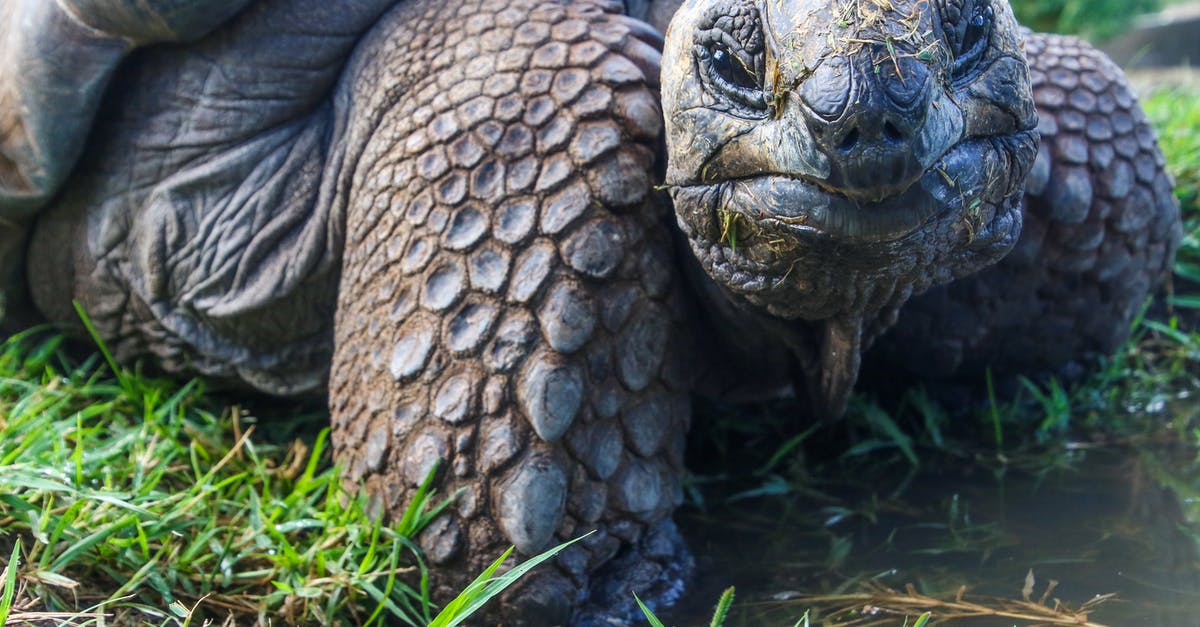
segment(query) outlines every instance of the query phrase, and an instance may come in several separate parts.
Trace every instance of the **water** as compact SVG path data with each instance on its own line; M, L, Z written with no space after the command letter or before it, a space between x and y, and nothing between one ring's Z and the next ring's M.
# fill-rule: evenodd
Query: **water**
M661 615L668 626L706 625L722 588L736 585L738 596L727 625L793 625L808 607L828 612L832 607L864 605L860 602L822 603L804 599L804 595L862 592L870 581L902 592L910 583L916 592L951 601L965 584L965 601L991 596L1020 601L1030 570L1033 574L1032 602L1039 601L1051 579L1059 582L1047 597L1046 606L1058 599L1075 609L1099 595L1116 594L1116 599L1102 603L1088 616L1094 625L1200 626L1200 552L1195 531L1200 528L1200 468L1196 450L1188 446L1128 446L1054 450L1047 457L1026 461L1033 473L989 458L922 460L920 474L907 474L901 465L811 476L795 484L809 493L750 498L681 511L678 518L697 558L699 578L679 608ZM1047 625L1007 617L941 622L950 625ZM904 625L902 617L889 622L837 623Z

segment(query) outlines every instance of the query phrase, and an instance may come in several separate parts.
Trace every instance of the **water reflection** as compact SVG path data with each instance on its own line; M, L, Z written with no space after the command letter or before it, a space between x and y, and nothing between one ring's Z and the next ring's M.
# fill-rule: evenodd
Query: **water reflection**
M1048 606L1057 600L1077 608L1096 596L1115 592L1119 598L1103 603L1089 616L1093 623L1107 625L1200 625L1200 560L1196 532L1200 514L1200 475L1195 449L1182 446L1145 448L1127 447L1074 451L1069 464L1031 474L1008 466L1002 472L970 461L921 465L939 469L907 478L893 469L848 480L815 480L808 494L740 499L703 511L687 508L678 518L698 558L699 579L684 606L662 616L668 625L706 625L721 588L736 585L739 597L727 625L793 625L807 608L830 610L802 596L856 592L876 584L951 600L964 584L968 599L983 595L1019 600L1033 570L1031 600L1040 601L1052 579L1057 582L1045 597ZM1028 625L1037 623L1004 617L938 623L958 625ZM904 624L902 619L871 624Z

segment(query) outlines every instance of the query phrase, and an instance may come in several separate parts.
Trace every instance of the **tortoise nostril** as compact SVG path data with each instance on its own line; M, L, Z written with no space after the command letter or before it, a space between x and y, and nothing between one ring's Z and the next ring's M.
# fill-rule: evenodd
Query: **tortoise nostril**
M883 129L883 136L889 143L898 144L905 142L907 138L906 134L902 131L894 124L890 120L885 122Z
M858 128L853 128L844 137L838 146L839 151L848 152L856 148L860 135Z
M859 126L855 126L845 133L836 147L839 152L848 153L860 149L865 137L871 143L879 143L894 146L901 146L907 142L909 137L900 127L891 121L885 121L881 128L877 127L870 135L864 136L863 132Z

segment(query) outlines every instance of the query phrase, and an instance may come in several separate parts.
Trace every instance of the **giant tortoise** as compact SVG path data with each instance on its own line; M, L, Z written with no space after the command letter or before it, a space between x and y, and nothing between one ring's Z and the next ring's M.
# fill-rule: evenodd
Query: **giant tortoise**
M1155 137L1117 67L1081 40L1023 31L1004 0L154 0L4 0L0 7L0 247L8 317L78 324L78 300L116 356L277 396L327 398L338 460L387 512L398 512L438 459L437 487L462 494L419 538L443 593L460 585L512 543L524 557L593 530L508 598L502 611L535 624L589 620L624 606L632 589L667 602L679 594L690 560L670 515L679 502L691 394L744 399L791 393L812 420L842 414L865 354L892 372L935 381L996 373L1053 372L1112 350L1171 262L1180 233L1178 211Z

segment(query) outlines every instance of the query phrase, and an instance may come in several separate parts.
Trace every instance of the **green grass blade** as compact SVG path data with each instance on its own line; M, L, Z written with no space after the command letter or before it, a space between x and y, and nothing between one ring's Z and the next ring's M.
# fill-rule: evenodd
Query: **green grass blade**
M993 436L996 444L997 452L1002 454L1004 450L1004 442L1002 420L999 410L992 373L989 367L985 372L985 379L989 411L988 412L993 428Z
M640 609L643 613L652 627L665 627L661 620L649 609L637 595L636 593L632 593L636 602Z
M385 609L390 610L393 615L405 620L408 620L396 606L389 601L395 584L396 570L399 565L401 543L394 543L388 564L388 576L380 599L377 599L377 607L364 623L364 625L371 625L377 620L383 625L382 614Z
M1176 307L1194 309L1200 309L1200 296L1189 295L1187 296L1177 296L1170 299L1169 303Z
M482 591L491 580L492 576L514 551L514 547L509 547L504 553L479 575L431 621L428 627L446 627L451 624L451 621L466 617L466 608L482 595Z
M525 561L499 577L491 577L511 552L511 548L495 562L468 587L472 598L451 616L446 617L444 624L439 621L446 609L436 617L429 627L453 627L460 624L490 600L505 590L532 569L556 556L559 552L591 535L594 531L561 544ZM459 598L467 594L466 590ZM477 584L482 584L476 589Z
M132 396L134 388L132 382L118 364L84 309L82 303L77 300L71 302L93 341L97 346L115 377L116 377L121 388Z
M4 575L3 592L0 596L0 625L6 625L8 617L15 599L15 595L17 576L19 566L21 543L19 538L15 544L12 553L4 571Z
M722 627L727 617L735 595L735 588L731 586L723 591L720 597L710 623L710 627Z
M863 415L874 429L886 436L888 443L898 448L907 460L914 466L920 466L920 460L914 449L912 440L884 410L872 403L864 406Z
M1182 345L1187 345L1191 338L1187 333L1180 330L1159 322L1151 320L1146 320L1143 325Z
M95 546L104 542L113 536L123 531L129 526L137 524L137 519L132 515L128 515L118 521L106 527L102 527L78 542L71 545L56 558L47 569L52 572L62 572L67 565L81 558Z
M380 624L389 624L383 621L382 612L386 610L406 625L410 625L414 627L418 627L418 625L413 619L408 616L389 598L390 590L381 590L371 582L363 582L361 585L362 589L378 604L375 612L362 624L368 626L378 620Z
M439 459L434 461L429 471L414 495L396 527L397 532L410 537L414 536L420 529L423 516L429 496L429 489L438 470L441 460Z
M783 443L761 467L754 471L755 476L762 476L771 472L777 464L790 455L814 433L823 425L815 424L812 427L790 438Z

